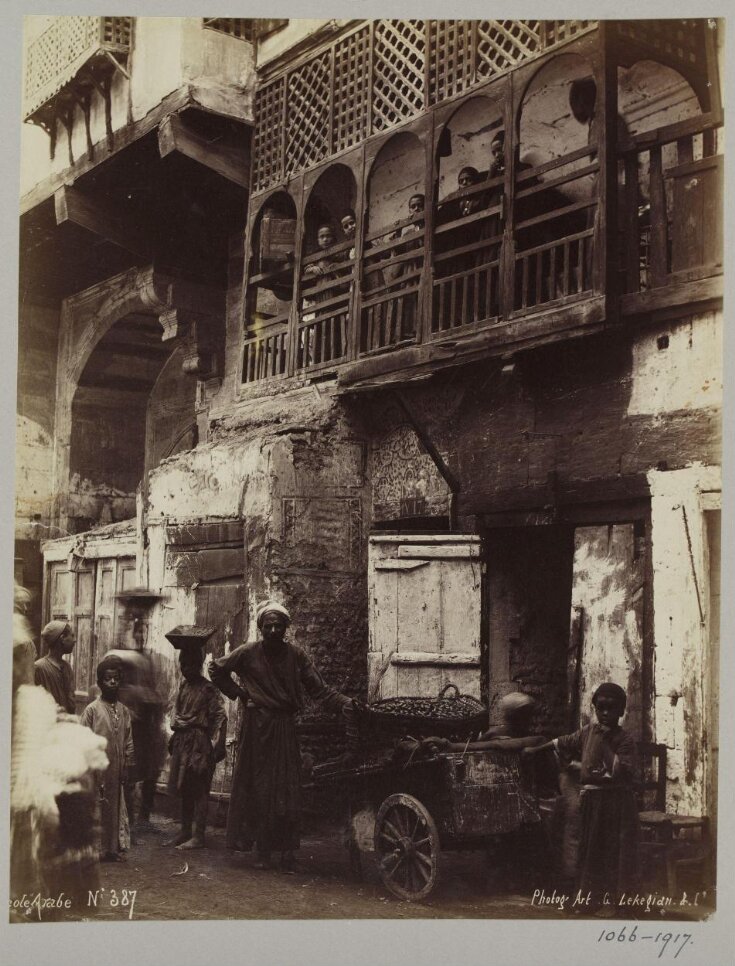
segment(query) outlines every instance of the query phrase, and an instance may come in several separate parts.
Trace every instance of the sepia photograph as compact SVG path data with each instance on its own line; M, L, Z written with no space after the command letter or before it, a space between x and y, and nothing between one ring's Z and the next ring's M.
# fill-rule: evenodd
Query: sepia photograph
M378 19L62 15L23 17L21 73L19 246L10 769L9 932L51 924L231 920L477 920L585 923L591 944L634 942L652 959L692 961L693 931L718 911L718 788L722 479L725 21L721 19Z

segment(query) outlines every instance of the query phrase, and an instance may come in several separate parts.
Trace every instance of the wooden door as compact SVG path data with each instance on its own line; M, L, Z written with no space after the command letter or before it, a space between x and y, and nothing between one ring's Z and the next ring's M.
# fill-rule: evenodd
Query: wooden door
M195 621L196 625L216 627L216 631L207 644L207 652L214 658L221 657L244 642L245 591L243 577L239 577L202 584L196 589L195 606ZM211 789L216 792L229 792L242 714L242 702L225 699L227 718L227 758L216 766Z
M421 536L417 535L393 536L370 537L369 550L369 620L368 695L370 700L398 695L435 696L447 683L453 683L464 693L480 697L481 564L479 537L462 535Z
M75 698L78 714L87 703L89 689L95 682L95 671L94 656L95 652L94 631L95 581L95 564L86 564L71 572L73 601L71 622L76 638L76 645L70 658L75 674Z
M623 524L580 527L575 529L570 652L570 699L577 707L577 722L584 725L593 717L591 698L598 685L605 681L612 681L623 687L627 694L626 727L639 741L644 735L644 727L652 709L644 707L643 668L643 622L645 595L645 541L634 523Z
M69 621L78 640L69 660L74 671L76 708L78 713L88 704L90 688L96 684L96 665L108 650L124 644L125 629L120 619L121 607L116 598L117 593L134 585L135 579L135 557L112 557L91 561L85 561L71 570L65 561L49 562L46 569L46 620L58 619Z

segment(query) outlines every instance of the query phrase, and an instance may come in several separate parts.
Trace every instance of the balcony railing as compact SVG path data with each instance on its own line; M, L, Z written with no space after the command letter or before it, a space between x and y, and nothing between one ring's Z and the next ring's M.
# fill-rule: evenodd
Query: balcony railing
M605 282L617 275L623 302L643 293L722 274L722 187L721 122L712 115L703 115L628 139L618 147L617 190L609 203L616 206L620 246L608 247L609 266L602 266L598 242L602 221L598 195L599 165L594 146L583 147L537 167L517 166L513 209L505 211L501 177L493 177L444 198L433 210L363 234L360 258L356 261L353 240L303 258L291 316L272 321L246 340L242 380L248 384L282 375L311 376L338 369L342 364L414 346L503 328L504 323L554 309L564 320L575 304L605 294Z
M618 178L620 189L620 266L624 293L640 293L721 273L723 253L723 226L721 208L724 169L721 148L722 129L718 120L701 117L681 122L655 132L635 137L619 151Z
M130 50L133 17L58 16L46 30L27 47L24 95L24 119L31 120L67 86L72 82L82 69L88 67L97 59L120 66L125 60Z

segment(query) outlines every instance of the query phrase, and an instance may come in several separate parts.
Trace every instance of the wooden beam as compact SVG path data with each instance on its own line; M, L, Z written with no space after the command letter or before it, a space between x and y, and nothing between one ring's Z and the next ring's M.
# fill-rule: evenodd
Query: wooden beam
M239 148L216 141L209 141L192 131L177 114L170 114L162 120L158 128L158 141L160 156L164 157L176 151L207 167L246 190L249 186L250 162L249 152L245 147Z
M150 245L133 225L128 222L127 218L108 206L83 194L79 189L69 186L62 186L54 192L55 213L57 226L69 221L86 229L103 239L144 258L151 259L153 255Z
M696 280L677 282L676 277L672 275L668 284L638 293L631 293L620 298L621 310L624 315L633 315L671 309L678 306L683 306L690 312L700 311L699 303L723 299L724 276L720 273Z

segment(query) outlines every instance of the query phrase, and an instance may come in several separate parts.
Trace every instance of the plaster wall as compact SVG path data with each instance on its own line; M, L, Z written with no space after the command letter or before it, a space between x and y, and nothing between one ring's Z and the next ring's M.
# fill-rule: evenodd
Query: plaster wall
M114 76L111 91L111 119L113 132L119 132L128 124L142 119L168 95L187 84L195 84L204 88L233 89L233 108L238 115L252 117L255 56L253 45L213 30L203 29L201 17L137 17L134 22L132 47L128 62L129 81L119 70ZM70 164L66 130L59 123L55 157L50 157L48 135L36 126L25 124L21 130L21 191L22 195L51 175L65 170ZM92 97L90 115L90 134L93 145L103 144L107 137L104 101L96 92ZM77 107L74 116L71 143L72 153L75 161L88 152L83 112ZM38 25L26 33L26 44L45 26ZM35 21L51 19L31 17Z
M654 711L656 740L667 745L668 808L682 814L701 814L704 810L704 777L714 737L705 738L707 711L715 697L707 689L709 644L707 613L710 597L710 569L706 566L707 554L706 522L702 506L702 493L721 491L720 468L696 464L674 472L651 471L648 477L651 490L655 658L655 698Z

